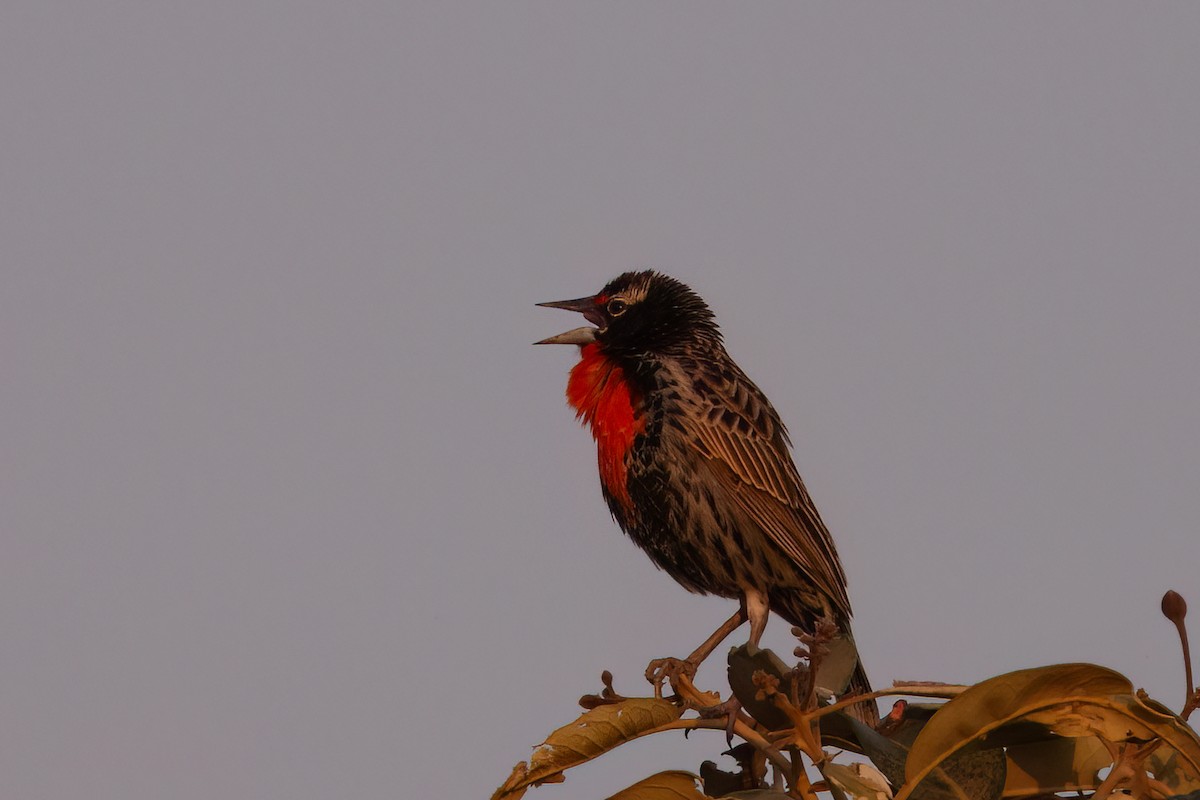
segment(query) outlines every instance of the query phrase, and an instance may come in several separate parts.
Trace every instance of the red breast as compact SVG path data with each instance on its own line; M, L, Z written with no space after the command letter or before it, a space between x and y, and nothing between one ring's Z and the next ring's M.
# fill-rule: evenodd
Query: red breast
M569 404L576 410L577 416L587 423L597 443L600 478L607 492L628 510L632 505L627 491L625 458L637 435L644 430L645 422L640 412L641 398L627 380L621 367L603 354L598 344L588 344L581 348L581 360L571 371L566 393Z

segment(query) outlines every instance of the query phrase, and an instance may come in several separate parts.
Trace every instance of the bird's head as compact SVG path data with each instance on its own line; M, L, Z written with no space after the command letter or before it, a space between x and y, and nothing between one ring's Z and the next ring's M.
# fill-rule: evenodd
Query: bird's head
M580 312L591 325L574 329L540 341L535 344L576 344L582 346L595 342L606 352L613 355L634 355L644 353L666 354L685 346L720 341L720 332L706 303L683 282L652 270L625 273L612 280L597 294L572 300L547 302L538 305Z

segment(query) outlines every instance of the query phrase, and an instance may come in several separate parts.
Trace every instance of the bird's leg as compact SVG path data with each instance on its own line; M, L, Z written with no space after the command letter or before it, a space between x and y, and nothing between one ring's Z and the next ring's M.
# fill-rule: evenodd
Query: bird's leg
M757 647L765 630L768 618L769 610L768 596L763 592L755 588L746 587L743 591L743 611L750 622L750 643Z
M768 596L764 592L752 587L744 587L739 612L735 617L750 620L750 643L757 648L765 629L769 612ZM741 703L734 695L725 701L712 707L701 710L701 716L716 717L727 715L727 724L726 728L727 742L732 742L734 726L739 716L744 717ZM713 642L710 651L717 643Z
M685 660L697 666L710 655L713 650L734 630L747 620L745 608L740 606L738 610L704 641L689 657Z
M674 675L681 674L694 675L700 663L734 630L747 620L744 602L736 612L685 659L667 658L652 660L645 671L646 678L655 688L655 697L661 697L662 683Z

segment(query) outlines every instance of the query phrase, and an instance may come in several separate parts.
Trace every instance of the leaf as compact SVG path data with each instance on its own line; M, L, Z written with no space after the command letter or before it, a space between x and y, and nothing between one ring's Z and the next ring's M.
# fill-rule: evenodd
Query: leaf
M700 775L705 792L712 797L723 797L731 792L742 790L746 787L744 770L736 773L720 770L713 761L704 761L700 766Z
M840 717L852 732L853 738L876 767L880 769L893 786L898 786L903 782L905 766L908 755L907 746L886 737L860 721L847 715L842 711L828 716L834 718Z
M904 705L901 721L883 735L907 748L911 747L916 738L932 716L941 708L944 703L933 704L911 702Z
M1170 750L1175 750L1193 774L1200 774L1200 741L1183 720L1151 700L1132 693L1132 686L1124 676L1105 668L1088 664L1063 664L1008 673L977 684L952 700L936 713L914 742L906 766L906 786L916 784L946 758L986 734L1019 721L1040 723L1058 736L1079 737L1101 736L1112 742L1161 737ZM908 789L897 792L898 800L908 797Z
M664 771L648 777L611 796L608 800L712 800L708 796L697 789L698 778L694 774L684 771Z
M870 755L859 740L857 732L851 724L851 718L845 713L841 711L826 714L819 718L819 730L822 747L828 747Z
M732 757L737 763L738 769L735 773L719 769L713 761L702 761L699 772L705 793L713 797L723 797L734 792L760 788L765 785L762 781L766 770L765 762L754 746L746 741L726 751L722 755Z
M749 715L770 730L780 730L792 727L791 719L770 698L758 698L758 688L754 685L753 676L756 671L763 671L780 680L779 691L785 694L789 693L794 674L778 656L768 649L760 649L748 643L730 650L728 658L728 678L731 691Z
M770 649L761 649L749 643L730 650L728 658L728 678L731 690L748 714L769 730L782 730L793 726L790 717L769 698L760 698L752 676L760 670L779 679L778 691L789 697L793 680L807 674L803 666L793 670ZM832 696L843 692L858 662L857 650L853 641L845 637L837 637L828 644L830 651L822 661L817 676L818 705L828 704Z
M1158 779L1175 792L1190 792L1200 790L1200 738L1187 722L1164 706L1151 699L1139 690L1138 694L1121 698L1132 713L1136 713L1141 721L1151 727L1164 742L1147 760L1147 765Z
M1097 773L1102 769L1111 765L1113 760L1107 748L1096 737L1054 738L1007 746L1008 768L1004 792L1006 796L1020 796L1095 789L1101 781Z
M635 698L600 706L586 712L573 722L554 731L545 742L536 747L529 762L519 762L509 777L493 794L492 800L518 800L529 786L551 780L565 770L590 760L622 744L679 718L683 709L668 701L654 698Z
M1161 748L1147 759L1146 765L1158 780L1164 784L1171 790L1177 793L1189 792L1200 795L1200 775L1193 770L1189 773L1181 766L1179 755L1176 751L1161 752Z
M969 800L998 800L1002 795L1005 782L1007 763L1003 750L995 748L964 749L945 761L937 768L925 777L912 796L920 800L932 800L945 797L963 797Z
M847 636L836 636L826 644L827 652L819 663L815 679L816 686L840 697L846 690L858 664L859 657L855 642Z
M908 795L915 800L996 800L1002 795L1005 779L1006 763L1003 750L996 748L981 749L975 746L954 755L930 772ZM874 764L895 787L903 783L909 748L902 742L884 736L856 719L846 717L845 721L851 728L855 739ZM918 725L923 721L914 717L911 724Z
M837 787L854 800L889 800L893 797L891 789L884 775L872 765L856 762L848 765L832 763L826 764L822 770L826 780Z
M1066 664L1008 673L976 684L945 704L931 719L914 742L906 766L906 785L915 785L946 758L969 743L1003 724L1045 713L1057 707L1069 711L1072 703L1103 700L1114 694L1131 692L1133 686L1117 672L1089 664ZM1052 720L1034 719L1051 725ZM902 789L897 796L907 797Z

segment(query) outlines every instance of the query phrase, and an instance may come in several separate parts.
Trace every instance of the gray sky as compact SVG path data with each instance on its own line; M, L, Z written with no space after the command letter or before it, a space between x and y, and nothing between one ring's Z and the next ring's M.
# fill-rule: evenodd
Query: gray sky
M408 3L372 2L43 3L9 0L0 11L0 278L0 450L0 783L7 798L366 798L486 796L611 668L623 693L638 694L649 658L687 653L732 610L731 602L687 595L622 537L602 506L591 441L562 400L573 352L528 344L578 323L533 303L593 292L620 270L653 265L690 283L716 310L732 354L772 398L794 434L799 467L836 539L851 582L858 640L872 678L975 681L1009 669L1080 659L1112 666L1175 708L1184 690L1176 643L1157 602L1173 586L1200 608L1199 412L1200 286L1200 7L1195 4ZM692 769L724 748L718 735L641 742L530 797L599 799L661 767ZM787 652L786 626L774 622L767 640Z

